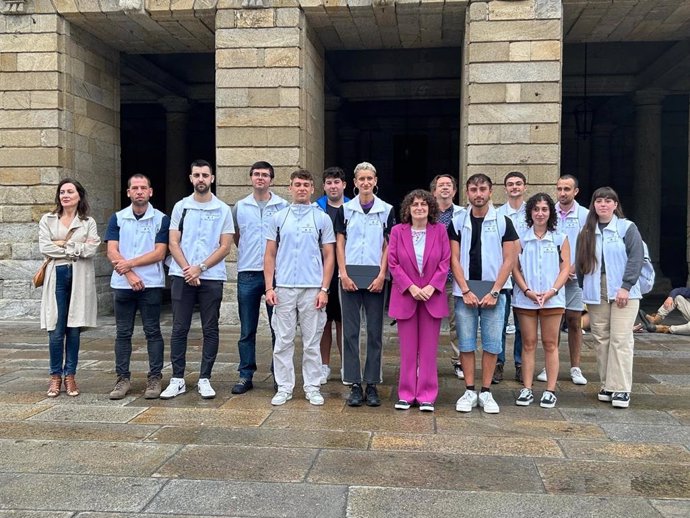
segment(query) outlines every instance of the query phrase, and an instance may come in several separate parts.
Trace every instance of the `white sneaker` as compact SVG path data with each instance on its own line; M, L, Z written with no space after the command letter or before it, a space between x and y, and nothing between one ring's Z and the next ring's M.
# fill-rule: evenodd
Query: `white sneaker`
M164 400L171 399L177 396L186 392L186 387L184 378L171 378L169 384L165 390L161 393L159 397Z
M212 387L208 378L200 378L198 382L197 388L199 393L203 399L212 399L216 397L216 392Z
M479 394L478 401L479 406L483 408L485 413L490 414L498 414L500 410L498 405L494 400L491 392L483 392Z
M515 334L516 330L516 329L515 325L510 324L506 326L506 334L509 335Z
M330 367L327 365L322 365L321 368L321 372L322 376L321 379L320 384L323 385L327 384L331 371Z
M304 394L306 398L312 405L319 406L324 404L324 399L320 391L316 390L315 391L311 391Z
M285 404L288 400L292 399L292 393L282 391L278 391L271 400L271 404L275 406L279 406Z
M464 394L457 400L456 405L456 411L461 412L471 412L472 408L477 407L478 402L478 398L476 392L470 390L466 390Z
M536 379L541 382L546 382L547 380L547 375L546 370L544 367L541 372L538 374Z
M570 375L573 383L577 385L587 385L587 379L583 375L581 369L578 367L572 367L570 370Z

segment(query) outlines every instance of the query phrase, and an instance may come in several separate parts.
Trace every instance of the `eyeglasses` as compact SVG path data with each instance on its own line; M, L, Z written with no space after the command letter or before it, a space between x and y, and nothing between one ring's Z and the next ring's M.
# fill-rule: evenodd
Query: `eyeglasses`
M258 178L270 178L270 173L267 173L254 171L254 172L251 173L251 176Z

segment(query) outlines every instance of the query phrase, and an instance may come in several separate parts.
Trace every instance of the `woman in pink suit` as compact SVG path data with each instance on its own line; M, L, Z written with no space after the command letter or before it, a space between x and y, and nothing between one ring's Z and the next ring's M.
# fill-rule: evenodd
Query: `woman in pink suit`
M397 320L400 348L400 374L398 392L399 401L395 405L395 409L406 410L416 401L421 411L433 411L438 392L437 351L442 317L449 315L445 287L450 260L450 247L445 225L436 222L438 211L436 200L428 191L419 189L411 192L404 198L401 207L401 223L392 228L389 244L389 267L393 280L388 314Z

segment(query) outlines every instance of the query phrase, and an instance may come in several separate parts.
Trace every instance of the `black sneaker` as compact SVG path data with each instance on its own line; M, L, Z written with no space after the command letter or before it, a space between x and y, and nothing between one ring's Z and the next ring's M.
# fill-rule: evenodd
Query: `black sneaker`
M235 384L231 390L231 394L243 394L252 389L253 389L253 384L251 379L241 378L240 379L237 384Z
M497 363L492 377L491 383L494 384L499 384L504 378L503 373L504 367L502 363Z
M362 405L364 400L364 397L361 385L357 383L353 384L349 395L346 402L348 406L354 407L358 407Z
M381 401L377 392L376 385L372 384L368 384L366 388L366 405L372 407L377 407L381 405Z
M613 392L607 391L603 389L601 389L598 394L597 396L599 401L606 402L611 402L612 400Z
M460 362L458 362L453 364L454 373L458 379L463 380L464 378L464 374L462 366Z
M611 402L613 407L620 408L628 408L630 403L630 397L629 393L621 392L614 392L612 396Z
M521 364L516 364L515 367L515 381L522 383L522 368Z
M517 406L529 406L534 400L533 391L529 388L522 388L520 392L518 397L515 402Z

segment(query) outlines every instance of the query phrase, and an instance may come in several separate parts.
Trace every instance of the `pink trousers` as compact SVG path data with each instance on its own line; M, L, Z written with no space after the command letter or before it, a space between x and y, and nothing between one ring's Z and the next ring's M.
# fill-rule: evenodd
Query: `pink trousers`
M434 403L438 393L437 354L440 329L442 319L433 317L427 310L424 304L418 304L416 313L409 319L397 320L400 348L400 372L398 392L398 398L412 403L416 401L420 403Z

